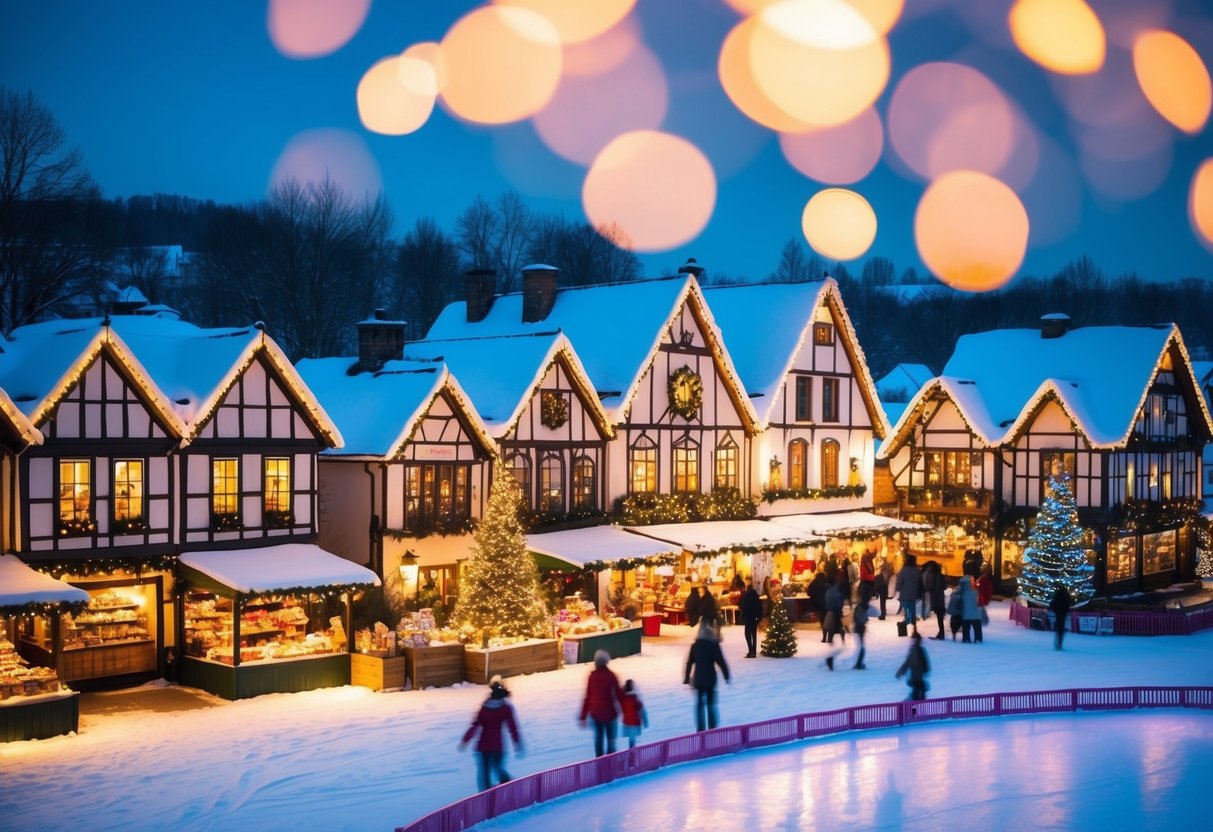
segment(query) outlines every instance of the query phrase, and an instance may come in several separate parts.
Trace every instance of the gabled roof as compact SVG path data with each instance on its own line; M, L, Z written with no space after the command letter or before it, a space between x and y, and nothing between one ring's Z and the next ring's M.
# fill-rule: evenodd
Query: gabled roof
M755 428L757 417L725 349L697 282L688 276L558 290L551 313L541 322L522 323L522 293L507 294L496 298L485 320L470 324L466 319L466 302L449 303L431 328L426 340L444 340L491 336L502 336L559 330L572 342L612 422L619 424L636 394L642 377L650 366L663 337L686 303L701 323L720 374L747 427Z
M4 390L0 387L0 421L8 425L12 432L24 443L23 447L33 444L42 444L43 436L39 430L35 428L26 416L16 405Z
M886 402L890 394L904 391L908 399L935 375L930 370L925 364L911 363L899 363L887 374L874 383L882 402Z
M735 364L763 428L768 425L778 392L800 351L811 343L815 309L823 305L828 308L855 374L877 439L887 434L888 426L860 345L835 280L829 277L823 280L804 283L735 285L710 288L703 290L724 337L725 345Z
M297 368L301 376L339 426L345 443L339 455L333 451L321 452L326 456L366 456L391 460L401 454L437 398L446 392L473 438L487 455L496 456L496 446L487 426L472 406L468 395L444 364L431 362L388 361L378 372L348 373L357 362L356 358L301 359Z
M952 400L977 439L991 446L1015 441L1047 401L1056 401L1073 423L1077 432L1094 448L1122 448L1127 444L1155 379L1169 351L1178 357L1173 368L1178 383L1190 391L1198 410L1188 413L1200 436L1213 436L1213 423L1178 328L1172 325L1160 327L1086 327L1072 330L1057 338L1042 338L1037 329L998 330L961 337L943 375L924 386L906 408L894 431L894 439L881 449L882 456L893 452L905 442L925 402L942 395Z
M548 332L528 335L420 341L405 344L406 359L445 362L462 384L477 411L493 436L500 439L513 430L542 380L555 361L563 361L571 379L593 420L605 437L614 436L614 429L580 360L567 337L560 333Z

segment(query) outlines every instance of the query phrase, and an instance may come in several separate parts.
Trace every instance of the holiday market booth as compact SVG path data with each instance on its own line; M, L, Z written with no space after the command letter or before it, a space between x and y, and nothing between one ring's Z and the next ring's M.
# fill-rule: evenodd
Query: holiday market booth
M0 742L45 738L78 731L78 694L63 686L56 671L53 653L30 649L29 637L37 619L43 627L53 632L57 627L60 614L66 610L83 608L89 600L89 593L32 569L14 555L0 555Z
M180 556L178 588L182 603L179 681L229 699L240 699L273 692L291 692L350 684L350 661L348 645L351 593L380 583L374 572L310 544L293 543L263 548L185 553Z

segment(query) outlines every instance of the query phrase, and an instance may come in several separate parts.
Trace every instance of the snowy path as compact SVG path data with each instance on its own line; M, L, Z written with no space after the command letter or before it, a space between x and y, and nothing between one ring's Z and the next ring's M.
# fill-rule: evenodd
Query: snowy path
M266 696L200 710L172 713L122 712L84 720L80 736L0 745L0 830L162 829L389 830L472 792L475 781L473 757L455 750L459 738L486 693L480 685L412 692L376 693L353 687ZM995 604L985 645L928 641L933 695L1125 684L1213 685L1213 631L1190 637L1149 638L1069 636L1064 653L1051 650L1050 634L1016 628L1007 621L1005 604ZM726 628L725 652L736 677L719 698L723 725L795 713L903 699L907 688L892 676L908 648L890 620L872 622L866 672L852 671L845 655L833 674L820 664L825 651L817 630L797 630L800 652L795 658L745 660L741 628ZM589 667L578 665L508 681L527 745L527 756L510 760L510 771L517 776L573 762L589 755L593 739L575 723ZM650 713L651 727L642 741L673 737L693 730L691 694L680 682L691 633L687 627L664 627L661 638L644 640L644 653L610 663L621 678L634 678Z

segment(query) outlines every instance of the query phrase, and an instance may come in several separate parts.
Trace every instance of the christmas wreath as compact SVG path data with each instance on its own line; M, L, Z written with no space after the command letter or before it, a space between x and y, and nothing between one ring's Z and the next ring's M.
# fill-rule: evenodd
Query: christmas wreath
M670 376L668 383L668 393L671 410L685 419L692 420L697 414L702 404L703 394L703 383L701 377L688 366L683 366L674 371Z
M541 395L541 423L546 427L553 430L562 427L569 419L569 405L565 396L557 392L545 391Z

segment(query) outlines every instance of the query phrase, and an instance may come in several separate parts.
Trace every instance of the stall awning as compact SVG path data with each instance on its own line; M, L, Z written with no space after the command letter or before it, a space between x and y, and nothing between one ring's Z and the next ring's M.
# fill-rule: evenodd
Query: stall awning
M30 604L85 603L90 599L87 592L36 570L27 565L14 554L0 555L0 613L6 608L19 608Z
M342 587L380 584L379 578L371 570L328 552L313 544L290 543L256 548L182 553L178 564L200 573L220 585L244 594L250 594L309 588Z
M596 562L612 563L681 553L681 546L635 534L617 526L605 525L561 531L527 535L527 549L537 555L541 566L547 565L540 558L549 558L559 563L551 564L559 568L565 564L578 568Z
M688 551L695 553L721 552L734 549L774 549L790 545L810 545L825 542L821 536L764 520L744 520L740 521L708 521L689 523L625 527L631 532L676 544Z
M841 537L870 534L875 535L900 531L918 530L931 528L929 525L909 522L864 511L854 511L832 514L802 514L775 516L770 518L770 522L825 537Z

